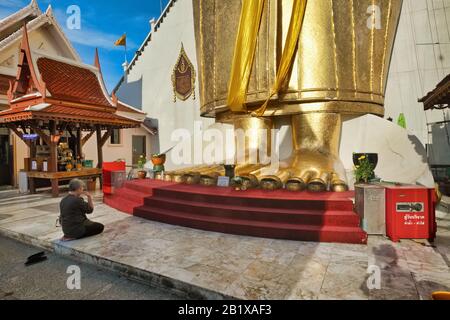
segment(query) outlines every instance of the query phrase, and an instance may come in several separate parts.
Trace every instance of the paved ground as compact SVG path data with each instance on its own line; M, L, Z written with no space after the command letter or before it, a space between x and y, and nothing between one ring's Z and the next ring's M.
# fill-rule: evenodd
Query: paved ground
M52 253L47 253L48 260L44 262L26 268L24 263L29 256L42 251L33 247L0 237L0 299L13 300L17 299L21 300L38 299L62 300L71 299L83 300L85 299L94 300L98 299L103 300L168 300L177 299L177 296L164 290L154 288L128 280L115 273L109 272L91 265L74 261ZM68 267L75 265L79 267L81 272L81 290L68 290L67 281L71 274L67 274Z
M73 256L93 264L100 264L111 269L190 294L194 297L212 298L231 297L243 299L430 299L432 291L450 290L450 215L441 213L439 221L439 235L434 247L426 242L406 241L393 243L382 237L370 237L368 246L321 243L312 243L254 238L207 232L152 222L123 214L101 203L101 193L96 196L96 211L93 219L106 225L106 233L96 237L68 243L60 243L61 230L55 227L59 200L43 194L23 196L9 193L3 197L0 193L0 234L27 242L53 249L60 254ZM381 274L381 288L369 290L367 284L369 267L378 267Z

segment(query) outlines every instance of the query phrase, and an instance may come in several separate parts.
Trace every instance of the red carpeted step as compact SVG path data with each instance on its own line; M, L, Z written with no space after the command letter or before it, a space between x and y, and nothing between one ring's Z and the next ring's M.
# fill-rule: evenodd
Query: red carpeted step
M271 192L260 190L237 191L232 188L224 188L182 185L152 180L133 180L125 183L123 188L116 191L115 195L105 196L105 203L123 212L132 213L134 208L134 215L147 219L205 230L242 235L295 240L352 243L366 243L367 235L359 226L359 217L353 210L352 192L346 193L327 193L313 194L305 192L298 193L281 190Z
M143 192L147 193L147 196L152 196L154 188L158 188L165 187L169 187L174 185L173 183L156 180L146 179L144 180L134 180L125 182L124 187L124 188L129 189L136 191Z
M352 211L340 211L306 210L258 207L250 207L236 206L219 203L211 204L213 203L198 202L167 198L155 197L145 198L145 206L151 208L160 208L180 212L192 213L212 217L219 217L259 221L287 223L299 224L322 225L336 226L359 227L360 223L360 219L358 215Z
M105 195L104 198L104 203L113 208L120 211L128 214L133 215L134 211L134 209L142 205L140 202L129 200L112 195Z
M135 209L134 215L143 218L170 224L205 230L232 234L281 239L307 241L332 242L344 243L363 244L367 243L367 234L359 228L353 227L319 226L280 223L218 217L199 215L191 213L178 212L160 208L139 207Z
M109 206L118 210L129 214L133 214L134 208L144 205L144 198L148 197L148 193L133 190L127 187L122 188L118 189L113 193L115 194L109 195L104 197L104 202Z
M116 189L118 190L113 194L119 198L123 198L134 201L138 201L144 203L144 199L148 197L150 197L147 192L142 192L127 188L122 188L120 189Z
M324 210L322 211L332 210L353 211L353 202L348 198L340 197L334 193L312 194L304 192L300 193L288 192L283 190L283 192L278 191L274 192L258 190L239 191L235 191L228 188L211 188L195 186L194 188L187 188L183 184L178 186L165 188L165 187L153 189L153 195L157 197L186 200L187 201L211 203L212 204L220 203L228 205L247 207L259 207L306 210Z

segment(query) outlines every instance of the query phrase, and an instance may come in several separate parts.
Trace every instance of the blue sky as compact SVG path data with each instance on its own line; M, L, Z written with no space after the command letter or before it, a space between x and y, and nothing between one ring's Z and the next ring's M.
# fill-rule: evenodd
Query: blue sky
M127 33L128 41L128 60L130 61L150 30L149 19L159 17L161 10L160 0L129 0L125 1L113 0L38 0L41 10L45 11L50 3L60 24L85 63L93 64L95 50L98 46L105 81L110 91L114 88L123 73L122 64L124 60L124 47L114 47L114 43L123 33ZM0 0L0 19L12 13L29 4L30 0ZM78 5L81 11L81 30L69 30L66 23L69 16L66 12L70 5ZM163 7L167 4L169 0L161 0Z

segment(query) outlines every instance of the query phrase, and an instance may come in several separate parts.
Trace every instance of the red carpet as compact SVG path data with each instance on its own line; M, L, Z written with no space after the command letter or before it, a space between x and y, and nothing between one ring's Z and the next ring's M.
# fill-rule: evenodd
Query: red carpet
M144 206L144 198L153 196L153 189L157 187L161 187L165 186L174 185L171 183L166 183L161 181L149 180L135 180L126 182L123 188L115 190L114 195L104 195L104 203L120 211L128 214L133 215L135 207Z
M353 203L350 198L354 196L354 192L342 193L327 193L313 194L305 192L301 193L294 193L282 190L272 192L259 190L237 191L231 188L208 187L183 185L150 180L128 182L112 196L106 198L105 203L119 210L147 219L170 224L217 232L260 237L295 240L323 242L333 242L363 244L367 243L367 235L360 227L360 221L358 215L353 212Z

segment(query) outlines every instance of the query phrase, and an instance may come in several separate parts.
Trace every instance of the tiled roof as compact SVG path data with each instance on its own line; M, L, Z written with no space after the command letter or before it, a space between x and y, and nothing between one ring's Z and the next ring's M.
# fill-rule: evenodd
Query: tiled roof
M7 28L14 24L20 23L21 21L22 20L31 15L33 16L37 16L41 14L41 12L35 0L32 0L29 5L14 13L0 20L0 31L2 31Z
M117 104L117 111L120 112L134 113L138 114L145 115L146 113L133 107L127 105L120 101L118 101Z
M107 98L103 89L100 83L99 77L91 70L77 66L47 58L40 57L37 61L39 72L53 99L103 106L112 106Z
M20 38L22 34L21 30L22 30L20 26L17 30L13 29L12 32L8 33L0 38L0 48L5 48ZM33 19L29 21L25 20L28 28L30 29L28 30L32 30L37 27L38 27L46 22L48 22L48 18L46 14L40 14L40 15Z
M4 75L0 75L0 95L6 95L10 85L9 80L14 81L15 77Z
M60 36L63 43L65 43L72 56L73 60L81 61L81 59L62 29L57 20L54 16L51 6L49 6L46 12L37 16L31 20L26 23L28 30L31 31L38 29L42 26L47 25L53 27L57 32ZM22 28L21 28L9 34L4 38L0 38L0 51L12 45L16 42L20 40L23 34Z
M132 127L138 125L138 122L118 116L118 115L112 112L89 109L54 105L50 105L42 110L32 110L28 107L23 107L11 109L0 112L0 123L5 122L20 121L32 119L47 119L65 121L74 121L81 123L112 125L127 126Z
M424 97L418 100L425 104L425 110L429 110L436 109L441 110L449 107L450 101L450 73L438 84L434 90L430 92Z
M143 125L146 129L150 131L153 135L156 135L158 133L158 129L156 128L155 127L153 121L150 119L148 118L144 120Z

